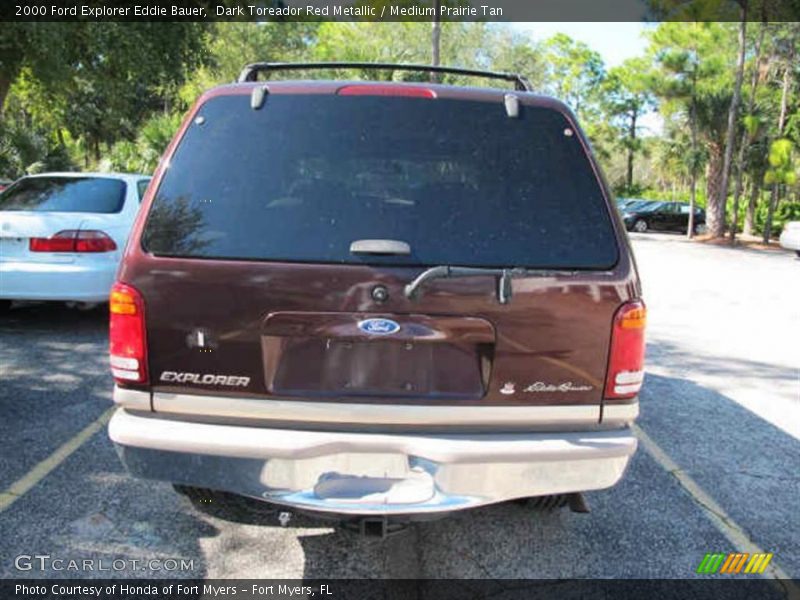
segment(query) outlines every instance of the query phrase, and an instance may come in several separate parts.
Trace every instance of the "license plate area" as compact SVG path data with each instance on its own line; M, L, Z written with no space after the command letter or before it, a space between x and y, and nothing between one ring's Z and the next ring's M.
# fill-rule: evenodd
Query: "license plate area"
M24 256L28 251L28 239L26 238L0 237L0 261L3 261L18 258Z
M358 323L363 321L366 315L337 313L323 316L312 313L305 316L296 314L290 322L281 318L268 318L262 342L267 385L269 393L282 396L319 397L373 397L449 399L480 399L485 393L491 366L494 332L489 323L481 319L445 317L441 318L411 315L392 318L400 325L396 336L370 336L359 330Z

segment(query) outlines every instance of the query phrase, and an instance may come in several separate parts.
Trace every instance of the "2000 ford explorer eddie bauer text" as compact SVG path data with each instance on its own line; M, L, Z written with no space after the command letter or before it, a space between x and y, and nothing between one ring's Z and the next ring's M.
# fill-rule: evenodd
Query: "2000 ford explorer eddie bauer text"
M212 89L200 99L167 151L144 200L111 295L110 353L118 408L109 425L109 433L130 473L195 489L221 490L340 518L410 519L513 499L573 493L610 487L620 479L637 444L629 426L638 414L637 396L643 377L645 307L627 236L585 138L569 110L561 102L530 93L520 76L486 73L482 76L516 81L515 91L434 84L321 81L258 81L257 73L288 68L264 63L246 68L238 83Z

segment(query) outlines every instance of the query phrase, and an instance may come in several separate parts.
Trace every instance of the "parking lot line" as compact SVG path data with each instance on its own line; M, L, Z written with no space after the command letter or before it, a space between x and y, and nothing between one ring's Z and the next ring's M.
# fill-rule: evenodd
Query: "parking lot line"
M638 426L634 424L632 428L646 451L660 466L676 478L680 484L703 510L714 525L731 543L735 548L737 552L752 554L766 554L766 552L753 542L741 527L696 482L667 455L654 440ZM780 581L777 583L785 590L790 598L800 597L800 589L794 583L791 577L772 560L764 575Z
M93 436L98 431L106 425L115 410L114 405L108 409L98 418L57 449L49 456L38 464L22 477L16 481L0 494L0 514L8 508L17 500L30 490Z

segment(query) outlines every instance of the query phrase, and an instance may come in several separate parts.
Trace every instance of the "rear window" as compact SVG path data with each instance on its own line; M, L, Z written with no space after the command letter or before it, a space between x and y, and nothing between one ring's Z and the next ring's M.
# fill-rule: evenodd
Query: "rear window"
M177 148L154 199L143 237L143 248L157 255L171 256L335 263L561 268L610 268L617 260L617 244L602 191L577 135L562 113L546 108L522 107L519 118L508 118L503 103L392 97L276 94L268 97L261 111L250 109L250 96L221 96L207 101ZM351 255L350 243L365 239L390 239L408 243L412 252L402 256Z
M33 177L20 179L0 195L0 210L7 211L115 213L120 212L123 206L126 188L124 182L114 179L90 177Z

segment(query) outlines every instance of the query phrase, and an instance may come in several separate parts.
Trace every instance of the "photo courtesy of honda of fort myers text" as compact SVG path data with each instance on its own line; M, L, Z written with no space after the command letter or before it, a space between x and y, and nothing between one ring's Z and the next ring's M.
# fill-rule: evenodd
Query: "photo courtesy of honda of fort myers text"
M797 361L800 229L800 7L792 0L651 0L534 2L522 0L307 0L144 2L49 0L0 4L0 598L41 599L357 598L800 598L797 475L800 462L800 384Z

